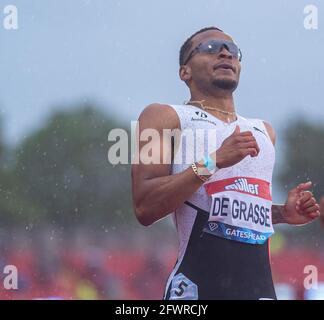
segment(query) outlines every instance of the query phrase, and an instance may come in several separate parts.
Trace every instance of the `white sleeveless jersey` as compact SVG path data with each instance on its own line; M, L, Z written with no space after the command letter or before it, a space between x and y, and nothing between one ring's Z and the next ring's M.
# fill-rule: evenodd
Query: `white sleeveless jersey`
M201 129L209 129L216 130L216 149L218 149L226 138L232 134L236 126L240 126L240 131L251 131L256 139L260 149L257 157L248 156L234 166L220 169L189 198L188 202L197 207L210 213L207 225L203 231L228 239L253 244L262 244L270 237L273 232L271 213L272 197L271 199L272 176L275 158L274 147L263 121L258 119L247 119L238 115L237 120L231 123L226 123L206 111L191 105L170 105L176 112L180 121L181 131L188 129L194 130ZM186 249L197 212L198 211L183 203L173 214L173 219L178 233L179 243L179 249L178 262L180 263ZM181 172L189 167L191 163L172 163L172 175ZM185 139L181 139L182 154L188 149ZM201 160L201 155L197 159L194 155L195 162ZM195 148L203 148L200 142ZM200 154L205 152L200 149ZM204 147L206 151L206 142Z

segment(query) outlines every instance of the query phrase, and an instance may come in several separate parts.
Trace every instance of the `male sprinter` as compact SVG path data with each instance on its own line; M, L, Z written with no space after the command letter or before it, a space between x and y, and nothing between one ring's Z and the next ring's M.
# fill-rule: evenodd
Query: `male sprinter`
M319 207L311 192L307 191L311 186L311 182L304 183L289 192L287 202L283 205L272 205L271 191L274 154L275 133L270 124L257 119L246 119L237 114L234 106L233 93L238 85L241 68L241 52L230 36L217 28L212 27L199 30L185 42L180 51L180 77L189 88L192 99L185 105L151 104L139 116L139 136L145 129L154 128L160 133L159 163L148 164L140 159L139 164L133 164L132 171L133 203L136 215L140 223L147 226L172 213L179 237L179 252L177 261L166 284L164 299L276 299L269 261L269 240L273 232L272 224L283 223L298 225L308 223L319 216ZM163 156L171 153L174 160L181 145L183 152L188 147L183 140L178 144L174 142L175 148L162 142L164 129L179 129L183 133L185 129L216 129L216 149L200 158L195 159L191 164L178 162L165 163ZM139 140L139 152L144 151L146 143Z

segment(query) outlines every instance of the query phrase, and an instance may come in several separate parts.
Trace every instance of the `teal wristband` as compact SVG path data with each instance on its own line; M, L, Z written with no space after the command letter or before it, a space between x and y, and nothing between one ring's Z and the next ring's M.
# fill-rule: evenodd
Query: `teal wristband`
M214 173L214 172L217 168L216 164L212 158L208 155L203 157L204 165L208 170L209 171L212 173Z

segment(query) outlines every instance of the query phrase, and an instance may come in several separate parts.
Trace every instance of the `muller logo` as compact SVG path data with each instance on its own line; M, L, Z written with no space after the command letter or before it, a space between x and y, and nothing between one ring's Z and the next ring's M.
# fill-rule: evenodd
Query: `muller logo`
M235 180L234 183L229 185L225 186L225 190L237 190L242 191L256 195L260 194L259 193L259 185L257 184L250 184L246 178L239 178Z

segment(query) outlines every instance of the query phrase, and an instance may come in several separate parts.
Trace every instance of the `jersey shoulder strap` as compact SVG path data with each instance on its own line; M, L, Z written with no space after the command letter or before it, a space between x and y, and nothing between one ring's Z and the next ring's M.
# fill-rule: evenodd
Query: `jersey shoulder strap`
M264 123L264 120L260 119L253 119L240 117L246 120L255 130L258 130L262 132L271 140L271 138L267 129Z
M180 129L183 130L187 128L192 126L192 122L191 121L193 114L193 110L189 107L186 105L166 104L169 106L173 108L177 114L179 119L180 125Z

